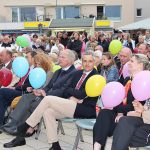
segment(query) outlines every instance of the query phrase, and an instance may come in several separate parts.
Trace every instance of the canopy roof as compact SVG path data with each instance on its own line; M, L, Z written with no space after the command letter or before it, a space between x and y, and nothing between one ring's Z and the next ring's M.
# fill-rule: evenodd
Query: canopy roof
M150 18L148 18L137 22L126 25L118 28L120 30L131 30L144 29L150 29Z

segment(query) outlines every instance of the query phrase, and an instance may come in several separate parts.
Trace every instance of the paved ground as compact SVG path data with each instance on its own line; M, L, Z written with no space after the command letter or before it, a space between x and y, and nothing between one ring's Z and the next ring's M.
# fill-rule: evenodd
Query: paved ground
M25 139L27 140L27 144L24 146L13 148L9 149L3 148L3 143L9 142L9 141L13 139L13 137L4 133L0 134L0 150L48 150L50 146L50 145L47 144L47 140L44 127L42 127L42 131L39 137L39 140L35 140L35 136ZM71 150L74 142L77 131L75 125L72 123L64 123L63 126L65 131L65 135L59 134L60 139L60 143L63 149L64 150ZM83 131L83 137L85 142L80 142L78 148L78 150L92 150L92 132L90 131ZM107 142L106 149L107 150L111 150L111 143L112 141L110 137ZM143 150L145 149L141 149L139 150Z

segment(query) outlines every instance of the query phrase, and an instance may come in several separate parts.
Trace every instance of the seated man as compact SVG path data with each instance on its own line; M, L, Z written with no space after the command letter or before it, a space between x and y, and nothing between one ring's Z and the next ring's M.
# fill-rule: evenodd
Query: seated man
M67 81L71 80L72 74L76 71L74 65L73 65L75 58L74 53L70 50L65 50L60 53L59 60L59 64L62 68L56 71L53 76L52 78L46 87L43 88L45 89L34 90L34 92L30 94L27 94L23 95L17 106L14 111L10 114L10 120L7 124L3 126L3 131L4 131L10 134L16 134L17 132L17 128L18 124L24 122L31 114L41 101L46 95L52 95L62 97L64 92L65 87L67 83Z
M72 118L72 117L77 118L96 118L96 109L95 109L98 97L88 97L85 90L86 81L92 76L96 74L97 74L97 72L94 68L95 61L94 56L92 53L87 52L86 54L83 54L82 58L83 70L78 71L73 74L73 78L64 91L64 97L66 98L62 98L55 96L46 96L31 115L26 121L26 123L24 123L18 126L18 135L19 135L23 136L27 134L27 136L29 132L25 133L29 127L35 127L40 121L43 116L46 127L46 131L48 139L48 143L52 143L52 148L49 149L52 150L61 150L61 148L58 141L56 119L59 119L67 117ZM3 144L5 145L3 146L8 148L25 144L25 139L23 139L23 138L19 136L9 143Z
M6 68L12 71L12 52L6 49L3 49L1 53L1 55L0 59L2 63L0 65L0 69L5 68ZM7 86L10 87L15 86L19 81L20 78L18 77L12 72L13 73L13 77L12 82Z
M5 112L8 106L10 105L14 98L15 98L22 95L22 94L27 92L27 87L30 87L29 78L28 79L29 72L32 68L33 70L34 58L35 54L36 56L36 52L35 52L31 51L33 52L28 52L27 57L29 63L30 69L26 75L20 79L19 84L18 82L17 86L8 88L1 88L0 91L0 125L3 125L4 117Z

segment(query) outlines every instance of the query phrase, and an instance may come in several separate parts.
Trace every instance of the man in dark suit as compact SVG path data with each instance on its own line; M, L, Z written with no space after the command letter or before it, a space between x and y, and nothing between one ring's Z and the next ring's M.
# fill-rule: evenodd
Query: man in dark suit
M2 69L4 67L10 70L12 69L12 52L6 49L3 49L2 53L1 51L1 61L2 63L0 65L0 69Z
M51 95L56 96L63 97L64 90L66 85L69 80L71 80L72 74L76 71L74 66L73 65L75 58L74 53L70 50L65 50L60 53L59 60L59 64L62 68L55 72L52 78L49 83L46 87L42 89L34 90L33 93L23 95L17 106L10 116L10 122L3 126L3 130L8 133L11 134L15 134L17 131L17 125L26 120L38 105L41 101L46 95Z
M27 87L28 87L32 86L30 85L28 77L29 71L28 72L25 76L21 78L19 82L15 87L5 88L1 88L0 91L0 125L3 125L4 117L5 112L8 106L10 105L14 98L15 98L22 95L22 94L27 92ZM30 66L30 71L32 67L33 70L33 67L34 59L33 59L36 53L37 52L29 52L27 55L29 64Z
M85 90L86 81L92 76L96 74L97 74L97 72L94 68L95 61L93 52L88 52L85 54L83 54L82 58L83 70L78 71L76 72L72 75L73 77L71 81L65 89L64 92L63 98L56 96L48 96L44 97L40 104L39 104L35 110L31 115L26 121L26 123L24 123L18 127L18 135L22 135L22 133L26 133L26 128L27 130L29 126L34 127L38 124L42 117L43 117L45 124L46 128L46 132L48 139L48 143L52 143L52 148L49 149L52 150L61 150L61 148L58 141L57 132L57 128L56 119L59 119L67 117L72 118L72 117L77 118L96 118L96 110L95 108L98 97L88 97ZM18 136L17 138L16 138L12 141L8 143L4 144L4 147L10 148L11 147L24 145L26 140Z

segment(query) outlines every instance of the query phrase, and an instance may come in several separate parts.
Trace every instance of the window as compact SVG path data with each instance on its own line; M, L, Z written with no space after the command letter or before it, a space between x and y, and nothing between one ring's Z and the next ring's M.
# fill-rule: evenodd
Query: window
M20 9L20 14L21 20L22 22L27 21L36 21L36 11L34 7L26 8L27 7L23 7L21 8Z
M12 22L18 22L18 8L12 8Z
M121 20L121 6L119 5L114 5L112 6L105 6L105 16L110 20Z
M57 19L70 18L74 18L79 17L79 7L77 6L66 6L62 7L57 7L56 10L56 17Z
M104 14L103 12L104 10L103 6L97 6L97 19L102 19Z
M18 22L22 21L20 22L29 21L36 21L36 11L35 7L18 7L20 8L15 7L13 8L12 9L12 22Z
M141 8L136 10L136 15L137 17L141 17L142 15L142 9Z

